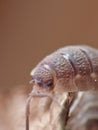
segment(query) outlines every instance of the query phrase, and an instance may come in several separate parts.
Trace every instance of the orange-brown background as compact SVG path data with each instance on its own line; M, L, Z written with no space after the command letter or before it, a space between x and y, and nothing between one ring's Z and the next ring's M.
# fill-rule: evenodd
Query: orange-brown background
M94 47L98 48L98 1L96 0L4 0L6 1L0 0L0 88L6 88L20 87L22 84L25 88L25 85L28 85L28 83L31 78L29 74L32 68L46 55L50 53L60 47L72 44L86 44L91 45Z

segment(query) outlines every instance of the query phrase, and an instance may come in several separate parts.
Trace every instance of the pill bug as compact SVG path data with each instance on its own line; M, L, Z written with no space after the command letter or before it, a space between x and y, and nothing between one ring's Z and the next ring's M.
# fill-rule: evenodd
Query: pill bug
M48 56L45 57L31 72L32 79L35 83L37 87L42 88L47 91L52 90L60 86L60 89L63 89L68 92L71 91L69 92L77 91L95 89L95 90L98 89L97 84L98 86L98 52L97 50L87 46L68 46L63 48L62 48L53 53Z
M53 100L56 98L54 98L52 93L56 91L61 92L74 92L92 90L98 90L98 53L97 49L92 48L88 46L80 45L82 46L67 46L60 49L45 57L31 72L32 80L31 82L34 84L33 89L33 90L30 95L27 102L27 106L26 113L27 117L26 122L28 122L28 118L29 112L28 113L29 105L30 101L32 97L47 97L45 96L52 98ZM26 123L26 130L30 129L28 128L28 123Z

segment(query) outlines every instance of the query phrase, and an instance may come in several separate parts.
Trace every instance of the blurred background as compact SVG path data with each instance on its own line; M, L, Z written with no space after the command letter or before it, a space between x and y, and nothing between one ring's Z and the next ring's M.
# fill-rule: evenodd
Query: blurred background
M15 102L19 103L19 100L14 101L17 96L13 98L7 94L14 89L18 89L18 98L20 100L19 95L21 95L21 91L28 88L29 81L31 81L30 72L40 60L50 53L59 48L68 45L78 45L83 44L90 45L98 49L98 1L96 0L59 0L0 0L0 91L1 95L0 100L4 102L4 98L2 95L2 91L4 91L6 95L6 106L10 106L10 100L13 99L13 107ZM4 103L1 107L3 109L6 111ZM13 95L17 94L16 91L13 91ZM1 114L2 118L5 115Z
M67 45L80 44L85 44L90 45L97 48L98 46L98 1L96 0L70 0L72 1L64 0L46 0L40 1L28 0L0 0L0 62L0 88L12 89L17 86L17 87L21 85L24 87L29 84L28 83L31 78L29 74L30 74L30 72L39 61L44 57L55 50L59 48Z

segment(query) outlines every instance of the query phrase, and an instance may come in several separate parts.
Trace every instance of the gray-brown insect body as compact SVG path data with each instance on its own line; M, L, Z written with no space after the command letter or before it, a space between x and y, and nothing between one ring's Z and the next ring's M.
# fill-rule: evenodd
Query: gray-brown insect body
M46 90L51 89L51 90L56 89L60 91L72 92L77 91L93 90L98 90L98 52L97 50L87 46L69 46L62 48L44 58L35 68L31 73L31 75L36 85L40 87L37 88L42 88Z

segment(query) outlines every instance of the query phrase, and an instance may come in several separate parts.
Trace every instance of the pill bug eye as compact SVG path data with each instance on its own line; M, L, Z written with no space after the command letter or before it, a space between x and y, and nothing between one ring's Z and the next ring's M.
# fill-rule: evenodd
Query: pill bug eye
M48 80L45 86L47 88L48 88L52 87L54 83L53 84L53 80L49 80L49 82Z

